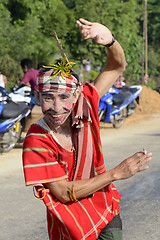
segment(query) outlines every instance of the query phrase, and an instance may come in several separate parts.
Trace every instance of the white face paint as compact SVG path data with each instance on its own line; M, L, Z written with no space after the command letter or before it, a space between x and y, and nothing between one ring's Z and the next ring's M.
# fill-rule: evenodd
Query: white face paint
M44 93L40 93L40 103L42 110L43 113L45 117L45 119L51 126L56 127L63 125L66 121L70 115L73 108L73 104L76 102L77 98L78 97L74 94L70 92L42 92Z

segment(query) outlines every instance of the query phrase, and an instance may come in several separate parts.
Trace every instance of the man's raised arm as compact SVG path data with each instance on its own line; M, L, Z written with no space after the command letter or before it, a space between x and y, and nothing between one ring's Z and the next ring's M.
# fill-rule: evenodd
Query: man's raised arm
M93 23L85 20L81 18L77 22L77 24L79 28L79 30L82 35L83 39L91 39L95 40L96 43L100 45L104 45L106 48L108 52L106 65L102 72L99 74L94 83L95 86L98 90L101 98L106 92L107 92L114 83L119 76L125 69L125 58L123 49L117 41L116 39L114 42L114 37L109 29L103 25L98 23ZM111 45L112 46L106 46L107 45Z

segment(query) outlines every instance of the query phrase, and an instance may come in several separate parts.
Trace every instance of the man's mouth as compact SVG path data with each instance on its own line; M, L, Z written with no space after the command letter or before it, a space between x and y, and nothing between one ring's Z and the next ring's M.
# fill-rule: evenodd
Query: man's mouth
M53 114L49 113L48 112L49 118L50 118L54 120L55 121L60 121L68 116L68 112L65 112L60 114L55 114L51 113Z
M62 114L58 115L52 115L50 116L56 120L58 120L65 116L67 114Z
M57 113L51 110L46 110L48 111L43 112L46 117L51 123L58 124L58 125L64 123L70 113L70 112L67 108L64 112L60 113L61 112Z

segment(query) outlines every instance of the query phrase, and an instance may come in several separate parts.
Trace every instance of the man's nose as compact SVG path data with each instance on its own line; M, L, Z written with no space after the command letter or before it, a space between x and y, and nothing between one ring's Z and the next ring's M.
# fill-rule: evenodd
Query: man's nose
M55 112L57 112L57 113L61 111L62 107L61 101L56 97L55 97L53 101L53 103L52 107Z

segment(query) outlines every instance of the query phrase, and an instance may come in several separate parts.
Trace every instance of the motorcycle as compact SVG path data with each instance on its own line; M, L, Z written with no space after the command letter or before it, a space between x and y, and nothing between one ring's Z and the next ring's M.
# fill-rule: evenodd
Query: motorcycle
M129 87L125 86L121 89L120 89L113 87L100 99L98 113L99 111L99 121L103 121L106 123L112 123L114 128L118 128L122 126L124 122L127 117L133 114L136 107L136 102L139 103L139 96L142 90L142 86L137 85Z
M26 122L31 112L31 109L28 104L26 101L15 102L11 99L10 94L7 90L1 87L0 88L0 153L9 152L16 144L21 138L21 133L25 127Z
M28 102L32 110L35 105L39 106L39 105L36 101L34 95L34 94L31 89L31 87L24 85L26 84L21 84L21 85L17 87L13 87L11 90L13 91L10 94L10 95L13 100L14 101L23 101L21 100L23 96L24 100L25 99L24 101ZM20 96L20 100L18 99L17 99L17 95L19 99Z
M31 87L24 85L26 84L21 84L21 85L17 87L13 87L11 90L13 91L11 92L8 91L9 96L11 97L12 101L17 102L25 102L29 104L31 104Z

